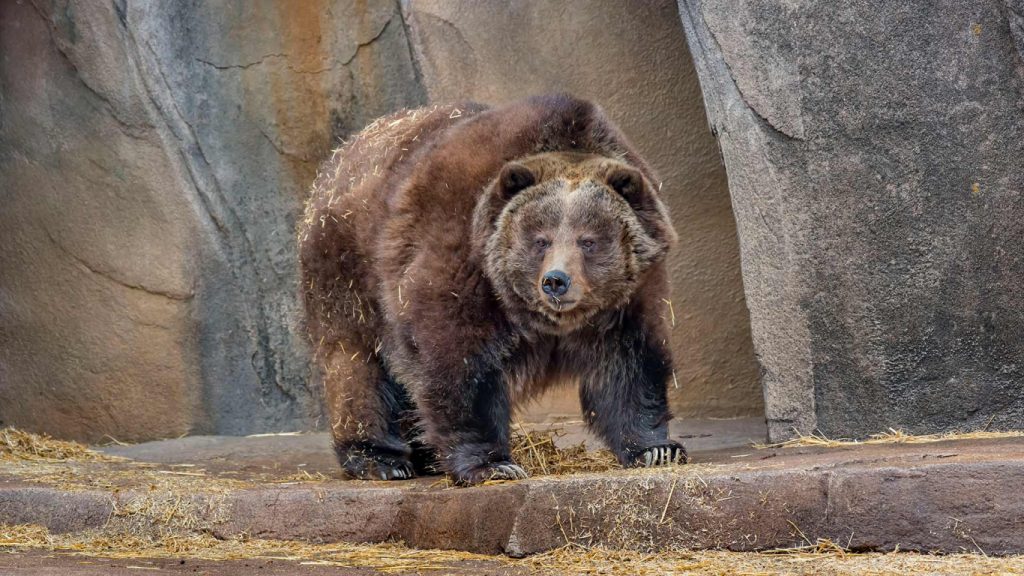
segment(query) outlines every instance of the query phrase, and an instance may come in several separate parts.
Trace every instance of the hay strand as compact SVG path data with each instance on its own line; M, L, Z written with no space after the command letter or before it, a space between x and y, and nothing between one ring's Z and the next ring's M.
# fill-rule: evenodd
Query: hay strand
M0 524L0 550L14 551L41 550L51 553L121 560L188 559L208 561L261 560L293 563L297 565L369 569L384 574L474 573L464 569L479 567L478 573L537 575L598 574L617 576L654 576L683 574L706 575L737 574L758 575L781 574L808 575L831 574L899 574L905 576L932 574L1018 574L1024 572L1024 556L986 557L976 554L957 554L941 556L905 552L893 553L853 553L830 541L822 540L811 546L776 551L769 553L719 551L664 551L655 553L628 551L573 545L519 560L457 551L413 549L398 543L360 545L340 543L324 544L245 538L219 540L207 534L146 538L115 536L94 531L75 534L50 534L44 527Z
M514 433L511 442L512 458L532 476L549 475L562 475L589 472L602 472L621 468L613 454L607 450L588 450L584 443L563 448L557 445L556 440L565 434L560 428L544 431L528 431L520 424L516 424L518 431Z
M79 443L57 440L45 434L36 434L27 432L11 427L0 429L0 459L51 462L74 461L116 461L121 459L94 451Z
M806 435L797 432L797 436L787 441L770 444L756 443L752 445L755 449L791 448L798 447L814 447L835 448L865 445L892 444L918 444L962 440L986 440L1024 437L1024 431L990 431L984 430L969 432L952 432L922 435L909 434L899 429L890 428L887 432L874 434L863 440L843 439L831 439L819 433L814 433Z

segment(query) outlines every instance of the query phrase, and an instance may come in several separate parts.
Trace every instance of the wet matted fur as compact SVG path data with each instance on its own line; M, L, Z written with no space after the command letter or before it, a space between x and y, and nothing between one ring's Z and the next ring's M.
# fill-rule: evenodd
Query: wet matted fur
M334 153L318 174L298 232L308 329L325 382L325 396L335 446L344 470L361 478L404 478L438 468L465 485L488 479L526 477L509 455L510 409L558 379L578 380L585 421L627 467L686 460L682 446L667 439L666 383L672 371L662 299L669 295L663 257L676 238L650 169L595 104L563 95L535 97L494 109L471 103L407 110L378 120ZM554 270L567 280L556 293L543 287Z

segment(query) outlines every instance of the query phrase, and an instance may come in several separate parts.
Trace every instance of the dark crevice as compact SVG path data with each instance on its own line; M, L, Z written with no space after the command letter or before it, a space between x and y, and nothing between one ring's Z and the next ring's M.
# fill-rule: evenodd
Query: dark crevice
M358 43L352 54L347 58L331 65L319 69L306 70L289 65L285 68L297 74L319 74L333 70L339 66L347 66L357 57L361 49L374 43L385 33L395 16L386 21L379 31L367 41ZM219 63L196 57L192 60L219 70L246 69L263 64L268 60L274 58L283 58L287 60L291 55L285 53L271 53L262 56L251 62L237 64L227 63Z
M267 59L274 58L288 58L288 53L272 53L263 56L254 61L242 64L228 64L216 63L196 57L192 59L196 61L219 70L240 69L246 69L264 63Z
M361 49L372 44L382 37L395 17L394 12L391 17L387 20L378 32L367 41L358 43L353 53L345 60L341 61L341 65L346 66L355 60Z
M258 124L254 124L254 125L263 138L266 139L279 155L290 157L305 163L311 162L311 160L293 152L286 150L263 129L263 127Z
M402 0L396 0L396 10L404 31L405 41L416 84L423 90L424 88L423 76L419 59L416 55L413 45L413 32L404 12L402 4Z

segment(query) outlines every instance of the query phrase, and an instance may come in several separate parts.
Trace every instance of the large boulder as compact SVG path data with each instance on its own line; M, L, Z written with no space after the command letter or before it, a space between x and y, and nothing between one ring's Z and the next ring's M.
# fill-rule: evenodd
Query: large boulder
M675 381L670 384L672 406L676 415L714 417L763 415L762 398L741 282L735 224L729 202L724 170L704 113L699 88L673 1L623 2L616 0L576 0L553 2L507 2L503 0L405 0L403 6L414 51L430 100L438 102L469 99L495 104L538 93L564 91L599 102L655 168L664 182L663 191L681 241L670 262L674 294L662 313L676 318L671 342L677 365ZM572 414L575 391L545 399L530 416L543 418L552 408Z
M335 143L381 114L423 102L398 6L389 0L281 3L115 2L2 2L0 10L0 231L0 423L91 441L108 437L137 440L210 432L236 434L315 427L321 410L299 313L294 222L318 164Z
M772 438L818 429L828 435L861 436L894 427L920 433L954 429L1020 427L1024 421L1024 2L1017 0L849 0L680 0L679 6L713 128L720 139L739 228L744 282L756 349L763 367L767 417Z

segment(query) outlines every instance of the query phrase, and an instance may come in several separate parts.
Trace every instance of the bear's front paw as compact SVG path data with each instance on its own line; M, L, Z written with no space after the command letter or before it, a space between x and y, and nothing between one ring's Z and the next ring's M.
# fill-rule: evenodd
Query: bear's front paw
M413 467L410 461L404 458L380 454L367 455L362 453L349 453L342 463L343 470L351 477L366 480L397 480L410 479L414 477Z
M663 445L653 446L633 454L633 462L628 466L637 467L648 467L661 466L673 464L686 464L689 460L688 455L685 449L681 444L674 442L669 442Z
M518 480L525 479L529 477L528 473L520 466L510 461L500 461L502 462L487 463L461 471L452 475L455 483L462 486L467 486L481 483L490 480Z

